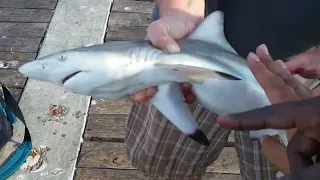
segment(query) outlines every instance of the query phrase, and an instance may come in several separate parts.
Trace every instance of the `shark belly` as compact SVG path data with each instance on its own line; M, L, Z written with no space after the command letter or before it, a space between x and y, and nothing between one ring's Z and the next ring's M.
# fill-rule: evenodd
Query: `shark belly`
M194 83L192 87L193 92L197 98L197 102L205 108L220 115L224 115L234 113L238 113L247 111L267 106L271 104L263 89L255 84L251 83L241 80L237 80L215 79L211 78L203 80L201 83ZM253 130L249 132L251 139L255 140L266 134L272 136L278 135L282 143L286 145L288 144L287 136L284 130L270 129L265 129L261 130Z

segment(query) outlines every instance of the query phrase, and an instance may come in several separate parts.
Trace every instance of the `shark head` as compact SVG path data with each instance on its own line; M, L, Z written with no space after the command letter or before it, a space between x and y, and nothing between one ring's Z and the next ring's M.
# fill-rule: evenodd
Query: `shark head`
M33 61L28 62L19 68L19 72L32 79L40 81L52 83L61 86L65 89L75 93L86 95L90 95L94 94L92 91L100 87L106 86L108 84L113 81L115 74L115 67L121 65L122 60L119 64L119 59L123 60L127 56L119 57L119 54L115 54L112 50L107 53L102 53L101 49L98 44L90 47L78 48L62 51L39 58Z

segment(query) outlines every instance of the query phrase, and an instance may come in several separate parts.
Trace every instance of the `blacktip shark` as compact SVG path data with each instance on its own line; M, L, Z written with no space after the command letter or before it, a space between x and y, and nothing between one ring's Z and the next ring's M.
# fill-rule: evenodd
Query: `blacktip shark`
M206 17L194 31L184 39L177 41L181 49L180 53L169 54L153 47L148 40L134 41L116 41L84 47L65 50L39 58L23 65L18 70L27 77L37 80L56 84L73 93L108 99L119 100L142 89L152 86L158 86L158 92L150 101L163 115L185 134L202 145L207 146L211 143L195 121L187 105L179 82L190 82L192 86L192 91L196 95L198 104L218 114L225 114L241 112L266 106L271 104L264 91L254 77L247 64L246 59L240 57L226 39L224 33L224 17L222 11L215 11ZM251 138L258 139L262 134L279 135L282 142L287 145L286 131L273 129L249 131Z

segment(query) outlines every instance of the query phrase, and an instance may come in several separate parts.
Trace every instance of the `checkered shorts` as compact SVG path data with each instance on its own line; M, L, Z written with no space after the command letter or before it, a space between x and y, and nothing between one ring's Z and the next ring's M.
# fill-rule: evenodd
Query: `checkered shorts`
M125 141L126 148L128 153L128 157L131 161L133 166L144 172L147 177L154 178L162 177L170 179L179 179L183 180L196 179L201 179L204 175L207 167L213 163L218 157L227 142L228 137L231 131L218 126L216 119L218 115L197 105L192 105L190 109L200 127L207 136L211 143L209 147L202 146L185 135L174 126L153 106L149 104L131 104L128 120ZM260 142L250 140L248 132L243 131L241 132L235 132L235 148L238 156L241 175L243 180L267 180L275 178L277 171L274 166L265 159L261 153ZM157 6L156 6L153 13L152 20L159 19Z
M153 178L162 177L170 179L199 179L203 177L207 167L213 163L217 158L226 144L231 131L220 127L216 121L217 114L209 111L197 105L193 105L190 109L200 127L211 141L210 147L202 146L185 135L174 126L153 106L149 104L131 104L128 120L127 131L125 139L125 143L128 154L128 157L131 161L133 166L144 172L146 176ZM261 154L260 144L256 141L254 142L249 139L248 132L235 132L235 146L238 156L240 164L240 170L242 175L242 179L249 180L262 180L273 179L277 171ZM157 5L155 6L151 21L153 21L159 18Z

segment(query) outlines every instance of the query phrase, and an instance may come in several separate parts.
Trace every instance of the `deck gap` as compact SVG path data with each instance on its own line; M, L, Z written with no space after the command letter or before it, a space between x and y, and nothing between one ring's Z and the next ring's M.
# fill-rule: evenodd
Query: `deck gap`
M21 9L36 10L50 10L54 11L56 9L46 8L23 8L9 7L0 7L0 9Z

